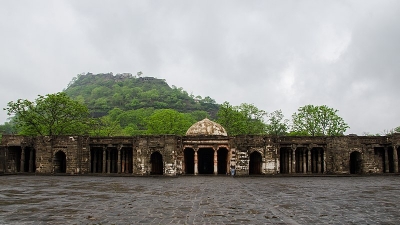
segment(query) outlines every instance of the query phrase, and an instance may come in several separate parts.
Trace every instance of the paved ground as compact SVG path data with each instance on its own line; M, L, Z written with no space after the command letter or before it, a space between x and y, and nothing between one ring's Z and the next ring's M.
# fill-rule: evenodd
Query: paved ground
M400 176L344 177L263 177L190 176L174 178L164 177L107 177L85 176L0 176L0 224L398 224L400 220Z

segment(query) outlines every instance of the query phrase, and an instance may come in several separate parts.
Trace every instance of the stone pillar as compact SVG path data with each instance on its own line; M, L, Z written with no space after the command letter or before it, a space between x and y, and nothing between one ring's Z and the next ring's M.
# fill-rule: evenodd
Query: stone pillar
M317 173L321 173L322 169L321 171L321 160L322 162L321 157L321 149L317 149L317 154L318 152L317 159L317 169L318 169Z
M312 173L316 173L318 172L317 169L317 165L316 160L317 162L317 155L315 150L313 155L312 153Z
M194 152L194 174L197 175L198 173L198 155L197 150L198 150L197 148Z
M102 164L103 162L102 169L102 173L106 173L106 167L107 169L106 165L108 165L105 163L107 162L106 159L107 154L106 156L107 147L103 147L103 160Z
M91 154L92 156L91 152L90 145L88 149L88 155L89 153L88 158L88 168L87 166L88 170L87 172L90 173L92 168L92 158Z
M296 173L296 160L295 155L296 149L292 149L292 173Z
M389 167L388 152L388 148L386 147L384 147L385 161L385 173L389 173Z
M214 175L217 175L218 173L218 163L217 150L214 149Z
M26 172L24 171L25 167L24 169L25 161L25 151L22 147L21 155L20 164L20 172Z
M110 173L111 171L111 150L108 150L107 153L108 158L107 159L107 173Z
M118 154L117 169L117 173L121 173L121 149L122 148L118 147Z
M291 157L292 155L291 150L288 150L287 155L288 170L289 175L290 174L292 170L292 161Z
M124 173L125 173L126 157L126 151L122 151L122 157L121 172Z
M132 146L132 166L131 164L132 168L132 174L136 173L135 172L135 148L136 147Z
M326 154L325 149L322 149L322 155L323 155L322 159L323 173L326 174L326 170L327 172L326 167Z
M311 149L309 148L307 148L308 156L308 164L307 171L308 173L312 173L311 168L311 161L312 163L311 156Z
M31 147L30 151L29 162L29 167L28 172L34 172L33 170L34 164L34 163L33 159L34 161L33 156L33 150Z
M305 175L307 173L307 169L306 156L306 152L304 151L306 151L304 148L302 152L303 156L303 171L302 171Z
M394 172L397 173L399 172L398 163L398 159L397 146L393 146L393 154L394 168Z

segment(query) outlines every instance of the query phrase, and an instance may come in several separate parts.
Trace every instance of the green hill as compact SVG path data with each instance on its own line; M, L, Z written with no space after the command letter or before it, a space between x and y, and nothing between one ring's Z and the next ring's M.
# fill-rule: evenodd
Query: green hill
M173 109L183 113L195 113L203 112L202 115L206 112L210 118L215 118L219 106L214 100L209 97L194 96L189 94L181 88L173 86L171 88L165 80L152 77L138 77L128 73L114 75L113 73L97 74L88 73L86 74L80 74L72 80L64 92L72 98L86 104L94 117L100 117L108 114L113 108L118 108L124 111L142 109Z

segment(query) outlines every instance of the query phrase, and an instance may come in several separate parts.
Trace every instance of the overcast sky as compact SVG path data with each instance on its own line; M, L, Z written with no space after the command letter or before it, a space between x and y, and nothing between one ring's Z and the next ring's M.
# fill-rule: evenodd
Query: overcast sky
M169 85L174 85L196 95L209 96L219 103L227 101L234 105L250 102L269 113L280 108L288 120L298 108L307 104L326 105L339 110L339 114L351 127L346 134L379 133L400 125L400 0L371 1L366 0L304 1L227 1L146 1L71 1L7 1L3 0L0 9L0 103L1 109L9 102L20 98L34 100L38 94L43 95L62 91L78 73L135 73L142 71L143 75L166 79ZM0 123L7 121L6 111L0 110Z

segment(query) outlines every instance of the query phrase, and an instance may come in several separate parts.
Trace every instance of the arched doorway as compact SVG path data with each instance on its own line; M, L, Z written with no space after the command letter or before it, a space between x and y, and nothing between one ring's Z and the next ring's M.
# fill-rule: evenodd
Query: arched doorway
M184 150L184 154L185 170L185 174L194 174L194 150L190 148L188 148Z
M55 154L54 159L54 172L57 173L66 173L66 156L64 152L63 151L59 151Z
M228 150L225 148L221 148L217 151L218 169L218 174L225 174L227 173L228 159Z
M198 170L199 174L213 174L214 170L214 150L211 148L203 148L198 150Z
M356 151L355 151L350 154L350 174L361 174L362 172L362 164L361 153Z
M151 154L151 161L150 159L151 167L151 174L154 175L163 175L163 161L162 156L160 152L155 152Z
M249 170L249 174L252 175L257 175L261 174L262 168L262 155L257 151L255 151L250 154Z

